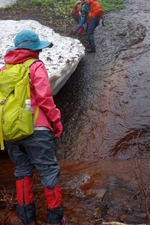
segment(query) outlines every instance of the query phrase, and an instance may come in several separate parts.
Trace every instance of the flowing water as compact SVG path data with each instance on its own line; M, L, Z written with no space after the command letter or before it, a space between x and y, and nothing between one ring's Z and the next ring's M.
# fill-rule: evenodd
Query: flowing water
M149 156L150 124L150 65L149 61L150 57L150 7L149 0L125 0L126 8L120 11L116 11L105 15L105 28L100 24L95 33L97 48L97 52L93 54L86 54L79 64L79 66L62 89L55 97L55 101L62 114L62 120L64 127L64 131L62 137L55 141L55 145L58 161L61 167L61 172L60 183L62 187L65 213L68 218L68 225L96 225L105 224L105 222L116 221L124 223L140 224L149 222L149 183L150 179ZM10 161L6 153L1 153L0 162L1 171L0 176L1 194L0 209L0 220L7 225L21 225L15 209L16 203L13 197L14 193L15 181L13 176L14 166ZM43 192L38 173L35 172L34 180L35 184L35 199L37 206L37 224L43 224L46 220L46 211ZM85 44L86 37L82 37L81 41Z

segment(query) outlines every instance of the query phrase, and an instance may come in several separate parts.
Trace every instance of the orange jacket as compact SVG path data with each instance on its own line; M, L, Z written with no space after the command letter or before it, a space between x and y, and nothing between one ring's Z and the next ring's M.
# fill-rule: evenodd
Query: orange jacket
M90 5L90 10L92 10L88 13L88 17L90 20L90 18L98 16L101 17L103 15L104 11L97 0L90 0L89 7Z

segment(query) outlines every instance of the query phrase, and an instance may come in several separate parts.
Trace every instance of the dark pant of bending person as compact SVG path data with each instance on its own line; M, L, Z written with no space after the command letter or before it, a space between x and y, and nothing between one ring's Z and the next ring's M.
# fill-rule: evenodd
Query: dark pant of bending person
M88 24L87 31L89 44L91 49L95 49L96 47L95 43L94 32L95 28L99 25L100 19L100 17L92 17L89 22Z

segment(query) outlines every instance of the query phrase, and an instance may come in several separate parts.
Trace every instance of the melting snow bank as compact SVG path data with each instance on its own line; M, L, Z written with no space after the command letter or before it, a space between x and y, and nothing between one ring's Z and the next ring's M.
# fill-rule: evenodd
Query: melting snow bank
M28 29L32 30L38 34L41 40L47 40L53 42L54 46L49 49L44 49L40 54L40 58L45 64L48 71L51 86L54 96L59 91L69 78L76 68L78 64L85 54L85 49L79 40L68 37L64 37L56 33L51 29L47 27L40 24L39 22L31 20L23 20L19 21L9 20L1 20L0 23L1 36L0 49L1 49L0 56L0 66L4 65L3 57L6 52L7 48L14 46L13 41L16 34L20 31L24 29Z
M13 4L17 1L15 0L0 0L0 7L5 7L3 8L7 7L7 4L8 6Z

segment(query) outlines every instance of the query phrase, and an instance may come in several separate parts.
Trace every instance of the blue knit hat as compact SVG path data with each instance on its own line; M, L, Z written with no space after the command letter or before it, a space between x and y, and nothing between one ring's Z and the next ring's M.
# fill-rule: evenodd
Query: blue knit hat
M44 48L51 47L53 46L52 42L46 41L41 41L36 33L30 30L23 30L19 32L14 39L14 47L7 49L10 50L14 50L19 48L28 49L34 51L42 50Z

